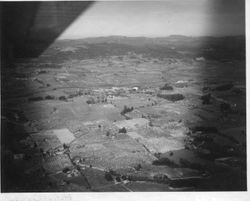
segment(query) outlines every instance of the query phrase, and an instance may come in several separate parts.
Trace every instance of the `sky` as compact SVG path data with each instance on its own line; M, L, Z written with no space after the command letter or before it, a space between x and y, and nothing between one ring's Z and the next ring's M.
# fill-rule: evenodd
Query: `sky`
M161 37L172 35L201 36L214 36L237 35L243 35L245 30L244 23L244 0L166 0L164 1L101 1L93 3L92 6L83 13L60 35L59 39L72 39L115 35L130 36Z

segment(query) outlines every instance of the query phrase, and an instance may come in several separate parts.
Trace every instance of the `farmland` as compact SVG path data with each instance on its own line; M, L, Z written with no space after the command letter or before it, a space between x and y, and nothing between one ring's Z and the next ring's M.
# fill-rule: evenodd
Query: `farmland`
M244 37L197 37L173 36L162 38L133 38L117 36L90 38L79 40L58 40L37 58L25 59L16 59L11 68L7 68L2 71L2 130L4 191L75 191L80 192L95 191L211 191L246 190L246 95Z

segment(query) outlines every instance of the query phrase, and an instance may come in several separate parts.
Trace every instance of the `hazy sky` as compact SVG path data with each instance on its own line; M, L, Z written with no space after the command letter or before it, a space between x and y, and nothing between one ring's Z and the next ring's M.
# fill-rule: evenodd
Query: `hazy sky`
M244 0L166 0L164 1L140 1L128 1L112 2L102 1L93 3L91 7L76 19L59 38L64 39L79 38L114 35L133 36L159 37L177 34L191 36L218 35L235 35L244 34Z

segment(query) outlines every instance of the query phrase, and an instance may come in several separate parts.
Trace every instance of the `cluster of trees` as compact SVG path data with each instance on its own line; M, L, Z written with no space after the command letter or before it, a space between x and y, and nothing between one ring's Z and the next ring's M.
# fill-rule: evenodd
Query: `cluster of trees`
M158 97L163 98L170 101L175 102L176 101L183 100L185 97L181 94L177 94L179 93L175 94L157 94Z
M118 130L120 131L117 132L122 133L127 133L127 131L125 127L124 127Z
M36 97L32 97L27 100L32 101L36 101L49 100L53 100L57 99L63 101L67 101L67 97L63 96L61 96L57 98L55 96L51 95L48 95L44 97L44 98L40 96Z
M129 112L133 111L134 108L132 107L127 107L125 104L123 111L122 109L121 115L123 115Z
M95 101L93 97L91 97L85 102L88 104L95 104Z
M45 99L48 100L52 100L56 99L55 96L49 95L45 96Z
M162 87L161 86L160 90L173 90L173 87L171 86L167 83Z
M72 98L80 96L84 95L82 94L84 93L80 90L78 91L76 91L76 92L69 95L68 98Z
M92 97L91 97L85 102L88 104L104 103L108 102L107 101L107 98L105 97L99 97L98 95L97 99L95 99Z
M67 98L65 96L61 96L60 95L59 100L63 101L67 101Z

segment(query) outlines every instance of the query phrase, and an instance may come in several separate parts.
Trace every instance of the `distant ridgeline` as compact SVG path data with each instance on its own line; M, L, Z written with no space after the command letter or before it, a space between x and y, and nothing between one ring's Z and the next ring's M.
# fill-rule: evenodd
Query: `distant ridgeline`
M111 36L109 37L103 37L69 40L59 40L53 43L44 53L37 57L40 62L59 64L69 60L77 60L101 58L112 56L117 56L128 55L131 57L138 55L142 55L148 58L155 58L162 59L166 58L181 59L189 59L204 58L204 60L229 61L236 60L245 60L245 36L215 37L197 37L173 36L158 38L134 37ZM42 41L37 42L33 41L26 45L30 51L37 48L42 45ZM14 56L17 58L27 58L23 52L18 53Z
M46 58L54 62L61 62L70 59L87 59L112 56L127 55L128 53L141 54L147 57L162 58L193 58L202 57L208 60L217 60L221 61L230 60L245 60L245 36L215 37L197 37L173 36L158 38L134 37L111 36L109 37L103 37L69 40L60 40L54 43L47 51Z

